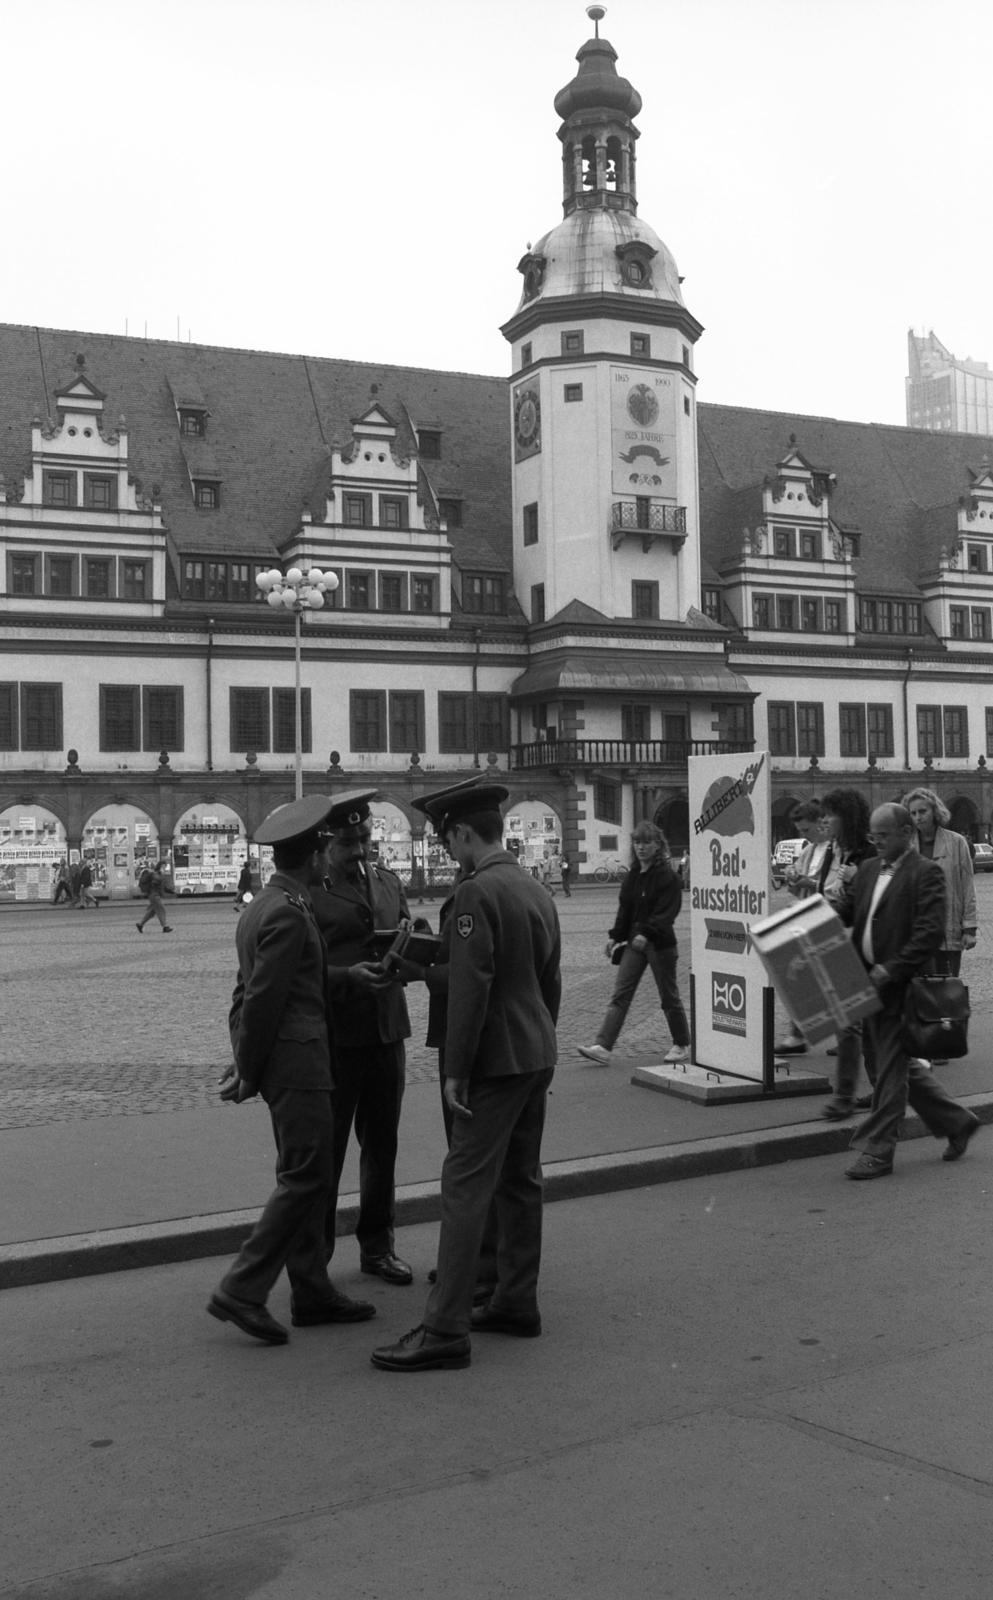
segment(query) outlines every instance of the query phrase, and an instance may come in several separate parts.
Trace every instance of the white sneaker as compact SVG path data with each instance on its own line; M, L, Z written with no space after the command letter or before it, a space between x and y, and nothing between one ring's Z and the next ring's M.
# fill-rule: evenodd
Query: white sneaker
M596 1065L605 1067L610 1065L613 1053L602 1046L595 1044L587 1047L579 1047L579 1054Z
M689 1063L691 1059L691 1051L690 1046L681 1046L673 1045L663 1059L666 1064L674 1064Z

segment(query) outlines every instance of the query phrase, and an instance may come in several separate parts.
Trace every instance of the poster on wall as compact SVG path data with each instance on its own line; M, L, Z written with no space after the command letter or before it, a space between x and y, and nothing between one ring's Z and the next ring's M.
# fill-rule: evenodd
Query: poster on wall
M613 369L611 374L612 491L616 494L659 497L675 501L677 496L676 451L676 388L672 375L647 373L644 369Z
M762 964L750 943L748 925L768 915L770 892L770 770L767 752L689 757L691 967L694 973L696 1064L761 1081L763 1072L763 990L767 982Z

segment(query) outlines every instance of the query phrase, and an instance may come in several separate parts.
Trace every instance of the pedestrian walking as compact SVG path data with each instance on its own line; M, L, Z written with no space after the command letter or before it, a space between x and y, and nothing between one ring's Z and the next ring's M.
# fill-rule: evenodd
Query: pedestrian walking
M861 792L853 788L830 790L821 800L823 832L827 847L816 874L816 889L837 912L843 906L860 864L876 855L868 836L869 806ZM860 1067L864 1053L870 1075L872 1042L861 1021L839 1030L835 1045L836 1060L834 1093L822 1108L822 1115L829 1120L845 1120L859 1105L868 1106L869 1098L855 1099Z
M873 1050L867 1060L873 1082L872 1109L851 1140L851 1147L861 1153L845 1175L854 1180L872 1180L892 1173L899 1126L909 1104L935 1137L947 1139L943 1160L960 1160L980 1125L979 1118L951 1098L920 1061L909 1057L901 1040L906 993L912 977L927 970L945 937L945 880L938 864L923 857L916 848L916 830L910 812L902 805L886 804L871 813L869 836L879 855L861 864L841 908L843 919L853 927L853 941L879 994L883 1008L865 1021Z
M664 1061L676 1064L690 1060L690 1030L676 981L678 950L673 924L681 909L682 889L669 860L669 847L663 831L651 822L639 823L632 835L632 869L622 878L616 919L609 933L605 953L618 968L614 991L594 1044L578 1048L581 1055L598 1066L609 1066L613 1048L646 967L651 970L673 1041Z
M246 860L241 869L237 884L234 905L235 912L240 911L244 903L246 894L250 894L252 883L252 871L250 862Z
M806 842L799 856L786 873L785 886L796 897L805 898L817 891L817 874L829 846L822 829L822 808L818 799L801 802L792 812L789 819L797 837L802 837ZM774 1049L778 1055L801 1054L807 1051L807 1043L801 1031L793 1021L782 1039L775 1042Z
M315 916L326 947L329 975L335 997L332 1019L334 1066L332 1100L335 1123L335 1175L327 1217L327 1247L329 1260L335 1249L335 1217L338 1187L353 1123L360 1150L360 1208L356 1230L362 1271L398 1287L413 1283L412 1268L395 1255L395 1173L400 1115L405 1082L405 1042L411 1031L402 983L378 962L375 932L394 932L411 921L404 889L395 873L369 860L372 826L369 801L376 797L376 790L350 794L334 802L327 818L329 870L323 884L311 890Z
M72 892L69 868L65 858L59 864L58 868L53 897L53 905L58 905L63 898L72 903Z
M93 892L93 874L90 861L84 861L80 870L77 909L84 909L97 908L98 903Z
M376 1313L373 1304L353 1300L337 1291L328 1276L325 1243L325 1217L334 1179L334 1157L328 993L324 947L313 915L309 891L327 871L323 828L332 805L330 796L310 796L282 807L256 831L256 841L272 845L276 871L235 925L239 967L229 1019L234 1062L222 1078L221 1098L238 1104L260 1093L269 1108L276 1148L276 1187L238 1256L207 1304L209 1314L268 1344L285 1344L288 1331L267 1312L266 1299L285 1265L290 1280L292 1325L299 1326L367 1320Z
M917 788L904 796L902 803L909 810L917 832L918 849L925 859L933 860L942 870L946 888L944 941L935 957L933 970L940 975L959 976L963 951L972 949L976 946L978 922L972 853L965 837L949 828L950 813L935 791L925 788Z
M568 855L563 852L560 861L560 875L563 892L566 898L571 898L571 882L572 868L571 861Z
M501 785L452 794L441 821L442 836L464 875L455 892L446 1035L446 1096L454 1117L451 1147L443 1165L437 1280L429 1295L422 1323L394 1344L377 1348L370 1357L376 1367L401 1372L470 1365L470 1330L533 1338L542 1332L536 1291L540 1267L542 1214L541 1144L548 1090L556 1059L556 1025L561 994L559 926L554 904L502 846L503 819L498 808L510 793ZM494 1195L499 1219L497 1287L488 1305L473 1308L482 1236Z
M69 872L71 903L73 908L78 908L80 896L81 866L77 860L71 864Z
M136 924L137 932L143 933L145 925L154 917L158 917L163 933L169 933L174 930L167 922L162 898L164 875L167 863L161 861L145 867L140 874L138 887L140 892L145 895L148 901L148 906L143 916Z

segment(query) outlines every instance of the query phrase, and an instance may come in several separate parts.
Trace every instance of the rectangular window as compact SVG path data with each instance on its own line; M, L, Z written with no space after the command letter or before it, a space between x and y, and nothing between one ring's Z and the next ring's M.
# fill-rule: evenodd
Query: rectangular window
M470 613L501 614L506 610L504 594L504 580L502 576L469 575L465 576L463 583L463 610Z
M204 437L206 430L206 421L204 413L196 410L181 409L179 413L179 424L181 436L190 437Z
M825 752L824 737L824 720L823 703L797 703L796 709L797 727L797 753L801 756L823 756Z
M9 751L18 749L18 685L14 682L0 682L0 750ZM988 722L991 713L987 713Z
M986 550L984 546L969 545L968 550L968 571L975 573L983 573L987 571Z
M220 505L220 483L197 480L194 484L194 502L197 507L203 509L218 509Z
M200 561L185 561L183 568L183 587L184 597L201 601L205 597L204 574L204 563Z
M865 709L864 704L840 704L839 709L839 752L842 757L864 757L866 753L866 732Z
M795 530L791 528L774 528L774 555L780 558L793 559L795 552Z
M73 594L74 558L66 556L51 556L49 560L49 576L48 593L54 597L69 597Z
M875 601L863 599L860 605L862 631L871 632L877 631L877 606Z
M19 555L10 557L11 573L11 592L15 595L34 595L36 591L36 577L37 557L33 555Z
M351 690L350 695L350 747L353 752L381 752L386 750L386 690L368 691Z
M207 562L207 599L213 601L228 601L228 568L226 562Z
M363 494L346 494L344 498L344 523L350 526L365 527L371 525L371 495Z
M954 606L950 610L950 636L954 639L964 639L967 635L967 608Z
M594 815L597 820L619 825L622 819L621 810L621 786L604 779L595 779L593 786Z
M523 541L525 546L537 544L539 536L538 503L531 503L523 506Z
M545 604L545 588L544 583L533 585L531 589L531 620L532 624L544 623L546 619Z
M563 395L566 403L582 402L583 398L583 385L579 383L564 385Z
M93 598L109 598L111 594L110 583L110 559L96 558L87 558L85 562L87 596Z
M941 758L943 750L941 707L918 705L916 712L918 756L922 758L928 756Z
M796 752L795 709L794 702L769 702L768 709L769 750L772 756L794 756Z
M893 630L892 605L890 601L878 601L877 606L877 631L890 634Z
M971 612L972 639L989 641L991 636L990 627L990 611L985 608L973 608Z
M651 343L649 335L638 333L632 333L630 337L630 354L635 357L651 357Z
M533 354L533 348L531 342L522 344L520 355L522 369L528 368L532 364Z
M705 616L716 622L720 621L721 608L720 603L720 590L713 588L703 588L701 598L701 608Z
M249 564L233 562L230 566L230 580L229 596L232 602L249 602L253 597L251 569Z
M632 586L632 617L636 620L657 620L659 616L659 584L655 581L633 581Z
M407 514L408 508L406 500L398 497L387 497L381 495L379 499L380 527L391 529L403 529L407 527ZM449 526L458 525L451 522L442 508L448 502L439 502L439 508L442 516L449 520Z
M85 508L103 511L117 509L117 480L114 476L99 474L83 473L84 503Z
M436 611L435 590L435 579L431 576L415 574L412 578L412 610L417 613L430 613Z
M367 610L371 609L372 576L369 572L357 571L349 571L348 576L348 605L351 610Z
M688 396L684 396L683 403L684 414L688 417L691 415L691 404Z
M470 696L464 693L438 692L439 748L440 753L467 753L471 748L470 707Z
M184 749L184 699L182 686L143 687L143 748L147 751L163 751L178 752Z
M888 704L869 704L866 708L868 740L868 755L874 755L880 758L893 756L894 752L892 706Z
M804 560L816 561L820 559L820 536L817 532L800 531L800 557Z
M429 429L417 429L418 452L422 459L441 460L441 432Z
M986 708L985 713L986 745L986 754L987 758L993 757L993 708Z
M506 751L509 745L509 704L506 696L498 693L478 694L479 749L488 753Z
M792 596L778 596L776 601L777 621L777 627L782 630L795 631L797 626L796 615L796 599Z
M390 690L389 695L389 739L391 752L411 754L424 751L425 696L423 691L400 691Z
M914 634L920 634L922 630L922 613L920 603L909 603L907 607L907 632Z
M62 473L51 471L43 471L43 504L50 507L63 508L75 507L77 501L77 475L73 473Z
M752 713L750 705L730 703L711 708L716 711L718 723L718 736L721 741L739 744L752 743Z
M817 599L809 599L803 598L801 602L801 631L820 631L819 615L820 603Z
M649 705L634 703L621 706L621 738L628 741L645 742L651 738L651 710Z
M968 726L968 712L966 707L944 707L943 714L944 750L945 757L966 757L969 753Z
M770 611L771 607L770 596L753 596L752 606L753 620L752 624L754 628L766 630L771 627Z
M396 573L380 573L379 578L379 604L381 611L400 612L402 608L403 588L403 575Z
M687 720L685 715L668 713L663 715L663 739L668 746L685 744L687 736ZM675 753L671 749L668 753L671 760Z
M110 752L128 752L137 751L141 749L140 726L140 691L136 685L101 685L99 690L100 700L100 750Z
M146 593L147 585L147 567L144 561L129 561L125 560L121 562L123 598L130 600L144 600L148 597Z
M438 504L440 517L445 521L449 529L463 527L463 503L461 499L449 498L440 498Z
M839 633L845 631L844 622L844 602L828 600L824 602L824 631L828 633Z
M580 331L569 331L561 333L561 355L567 355L582 354L584 350L584 333Z
M62 683L23 683L21 687L21 750L59 751L63 749Z
M295 731L296 699L295 690L291 688L274 688L272 692L272 749L274 753L295 753ZM309 753L312 749L311 688L301 688L301 751Z
M268 688L239 688L231 687L230 692L230 749L232 753L268 752L270 748L270 698Z

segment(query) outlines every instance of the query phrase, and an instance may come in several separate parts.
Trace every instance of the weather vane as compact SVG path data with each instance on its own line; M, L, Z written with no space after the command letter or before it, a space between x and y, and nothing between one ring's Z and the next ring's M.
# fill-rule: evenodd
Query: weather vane
M586 8L586 15L594 22L595 28L595 37L599 39L599 21L606 15L606 7L599 5L591 5Z

